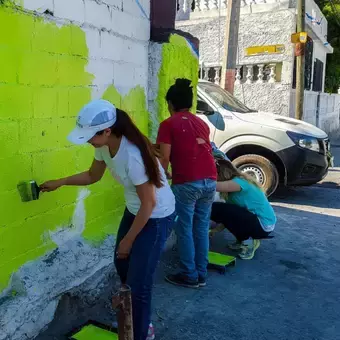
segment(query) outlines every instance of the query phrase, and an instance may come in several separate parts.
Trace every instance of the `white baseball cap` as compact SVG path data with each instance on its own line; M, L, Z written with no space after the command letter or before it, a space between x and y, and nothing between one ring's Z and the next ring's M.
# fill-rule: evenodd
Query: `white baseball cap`
M83 107L79 113L77 118L76 125L75 129L71 132L67 138L71 143L79 145L87 143L96 133L112 126L115 124L117 117L116 107L108 101L101 99L92 101Z

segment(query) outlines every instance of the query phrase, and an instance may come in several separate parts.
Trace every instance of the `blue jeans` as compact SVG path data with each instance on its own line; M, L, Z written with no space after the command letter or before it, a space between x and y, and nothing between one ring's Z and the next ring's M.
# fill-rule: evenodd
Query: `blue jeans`
M134 340L146 340L151 316L151 293L153 284L154 274L166 241L172 229L175 217L175 213L167 217L156 219L150 219L135 240L131 249L130 256L126 259L118 259L115 254L115 266L122 283L130 286L132 295ZM135 216L126 209L121 221L117 236L115 253L120 242L128 232L135 218Z
M205 278L207 274L209 243L209 229L211 208L214 200L216 188L216 181L208 179L171 186L176 199L176 211L178 218L175 225L175 229L177 236L178 248L180 260L180 273L184 275L189 281L197 281L198 278Z

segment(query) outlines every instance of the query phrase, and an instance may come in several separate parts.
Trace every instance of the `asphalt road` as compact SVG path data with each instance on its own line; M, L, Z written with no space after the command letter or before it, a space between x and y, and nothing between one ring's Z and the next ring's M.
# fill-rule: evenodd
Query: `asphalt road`
M282 189L271 199L278 218L274 239L264 241L252 261L238 261L236 267L229 269L225 276L211 271L207 287L197 290L175 287L164 282L164 273L173 270L169 263L175 263L175 253L171 252L167 254L160 268L154 294L154 322L159 340L223 340L284 340L288 339L309 340L340 340L340 151L340 142L332 148L335 159L335 168L331 169L326 179L321 183L310 187ZM212 248L225 252L225 244L231 237L226 233L221 237L214 238Z

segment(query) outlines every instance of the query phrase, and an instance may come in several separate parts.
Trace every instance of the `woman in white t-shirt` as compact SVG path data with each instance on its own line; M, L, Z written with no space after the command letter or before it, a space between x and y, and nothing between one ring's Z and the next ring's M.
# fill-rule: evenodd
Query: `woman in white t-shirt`
M68 138L73 144L81 144L90 143L95 149L95 157L89 170L69 177L46 182L41 185L41 190L46 192L53 191L64 185L90 185L100 180L107 168L115 179L124 186L126 208L119 227L116 243L115 258L115 264L122 283L130 286L132 291L134 340L154 339L153 330L150 322L151 312L151 294L154 273L166 240L175 218L175 199L166 179L164 171L154 153L154 149L148 138L143 135L124 111L115 108L110 102L103 100L95 100L86 105L78 115L77 125Z

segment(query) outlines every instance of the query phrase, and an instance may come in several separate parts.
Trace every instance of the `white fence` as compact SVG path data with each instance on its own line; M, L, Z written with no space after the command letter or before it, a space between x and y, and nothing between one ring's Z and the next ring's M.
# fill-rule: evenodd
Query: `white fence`
M340 94L331 94L320 93L320 100L318 120L318 126L323 130L330 134L338 135L340 132Z
M319 93L317 92L309 91L305 91L304 98L304 106L303 119L304 121L314 125L317 126L317 122L318 102L318 97ZM292 89L291 93L290 104L290 116L295 119L295 111L296 95L296 91Z
M303 120L316 126L320 128L330 135L336 134L340 133L340 94L332 94L322 93L310 91L305 91L304 102L304 107ZM290 113L291 117L295 117L295 101L296 97L295 90L291 91L290 109Z
M226 12L227 8L228 0L177 0L177 8L178 8L176 20L188 20L197 18L218 16L219 15L226 16ZM258 13L262 12L275 11L289 8L290 0L241 0L240 4L241 8L241 14ZM313 0L308 0L306 1L312 1L314 4Z

